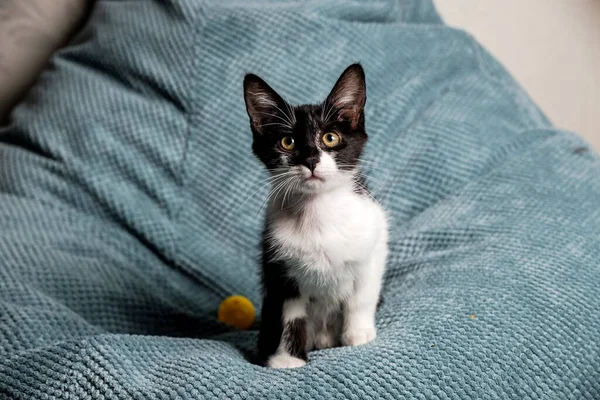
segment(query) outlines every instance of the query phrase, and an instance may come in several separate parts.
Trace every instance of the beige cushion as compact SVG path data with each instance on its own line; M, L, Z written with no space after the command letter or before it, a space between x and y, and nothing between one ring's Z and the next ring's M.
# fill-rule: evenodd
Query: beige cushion
M85 14L87 0L0 0L0 121L6 116L10 108L22 95L35 79L43 68L51 54L60 46L66 42Z

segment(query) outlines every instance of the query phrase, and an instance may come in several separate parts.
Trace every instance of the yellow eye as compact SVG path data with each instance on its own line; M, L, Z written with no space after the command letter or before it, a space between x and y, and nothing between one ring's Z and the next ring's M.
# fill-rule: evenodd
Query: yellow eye
M282 148L288 151L294 150L295 144L293 137L287 136L283 138L282 138L280 142Z
M336 147L341 141L341 137L336 133L327 133L322 136L322 140L325 145L330 148Z

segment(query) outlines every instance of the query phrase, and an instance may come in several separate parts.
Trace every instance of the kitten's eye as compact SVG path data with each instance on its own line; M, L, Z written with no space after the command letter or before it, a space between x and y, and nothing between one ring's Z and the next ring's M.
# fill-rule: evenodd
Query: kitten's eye
M292 137L288 136L287 136L283 138L282 138L280 142L281 147L285 150L290 151L294 149L295 145L294 139Z
M327 133L323 135L322 140L325 145L330 148L336 147L340 142L341 141L341 137L336 133Z

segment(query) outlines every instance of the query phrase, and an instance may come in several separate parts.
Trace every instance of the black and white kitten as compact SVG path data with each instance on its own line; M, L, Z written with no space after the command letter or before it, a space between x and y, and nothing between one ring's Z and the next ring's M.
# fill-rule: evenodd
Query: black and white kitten
M258 349L260 358L266 365L276 368L292 368L306 365L308 350L333 347L339 344L355 346L367 343L376 337L375 317L387 255L388 227L384 211L368 192L361 174L359 158L367 139L364 124L364 108L366 100L365 74L360 64L353 64L345 70L324 102L317 105L290 106L265 82L256 75L248 74L244 81L245 100L253 135L253 151L271 173L273 183L267 212L263 243L263 285L264 293Z

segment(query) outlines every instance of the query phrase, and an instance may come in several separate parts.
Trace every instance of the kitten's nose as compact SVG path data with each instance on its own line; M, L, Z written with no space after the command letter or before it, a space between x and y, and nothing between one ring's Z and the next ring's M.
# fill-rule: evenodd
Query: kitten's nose
M304 165L309 168L310 171L313 172L317 165L319 161L318 158L314 157L310 157L306 159L305 159L303 163L303 165Z

